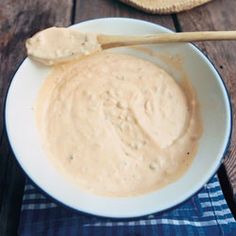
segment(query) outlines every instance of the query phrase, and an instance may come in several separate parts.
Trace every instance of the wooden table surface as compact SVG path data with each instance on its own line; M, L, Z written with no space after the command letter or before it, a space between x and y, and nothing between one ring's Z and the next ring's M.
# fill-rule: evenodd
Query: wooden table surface
M4 125L4 103L8 87L15 72L22 61L26 56L24 45L24 41L34 33L49 26L67 26L72 24L90 19L105 17L128 17L140 19L156 23L177 31L223 30L232 30L236 29L235 13L236 5L236 0L214 0L208 4L183 13L159 16L143 13L114 0L29 0L25 1L19 0L0 0L0 109L1 113L0 120L0 130L1 134L0 139L0 235L16 235L20 212L20 208L25 178L25 175L17 163L11 150L8 142ZM234 111L236 107L236 65L236 41L229 42L206 42L197 44L212 60L223 77L231 96ZM236 131L234 128L232 136L232 141L229 149L225 157L224 163L221 167L218 173L226 198L231 209L235 216L236 186ZM234 123L236 119L234 114Z

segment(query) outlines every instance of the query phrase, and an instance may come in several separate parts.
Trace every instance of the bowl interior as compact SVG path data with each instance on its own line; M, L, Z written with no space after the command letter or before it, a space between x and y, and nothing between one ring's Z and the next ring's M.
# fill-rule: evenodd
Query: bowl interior
M223 83L219 75L213 66L201 52L197 48L190 44L168 44L162 45L149 46L151 49L157 52L165 54L171 57L179 57L182 62L182 67L197 93L200 104L204 130L202 136L197 154L191 166L184 176L174 183L158 191L137 197L121 198L113 198L97 196L84 192L80 188L75 186L62 176L47 158L41 146L41 142L35 122L34 115L34 103L40 87L49 71L49 69L27 59L22 64L13 79L7 96L5 117L8 136L13 150L18 161L29 177L43 190L57 200L72 208L86 212L102 216L117 217L132 217L139 216L163 210L171 207L185 200L201 188L217 170L222 158L230 136L231 126L231 113L229 99ZM107 18L84 22L73 26L83 31L100 32L110 34L152 34L158 32L166 32L168 30L160 26L143 21L123 18ZM113 50L130 54L153 61L165 69L177 79L182 76L180 72L174 68L168 65L160 58L158 59L141 51L122 48Z

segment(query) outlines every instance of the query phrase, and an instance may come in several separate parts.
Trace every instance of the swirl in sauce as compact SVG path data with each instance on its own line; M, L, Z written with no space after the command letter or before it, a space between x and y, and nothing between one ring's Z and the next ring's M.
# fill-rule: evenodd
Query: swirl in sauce
M36 115L43 142L49 157L66 177L82 188L99 195L116 196L122 197L142 194L154 191L178 179L188 168L191 163L196 152L198 141L202 132L199 110L194 92L190 85L181 86L168 74L153 63L131 56L119 54L101 52L83 59L55 67L45 82L40 92L36 107Z

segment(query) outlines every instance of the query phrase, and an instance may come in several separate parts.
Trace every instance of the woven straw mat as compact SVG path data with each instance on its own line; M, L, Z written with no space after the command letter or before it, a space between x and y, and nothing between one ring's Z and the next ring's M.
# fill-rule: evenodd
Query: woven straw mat
M212 0L119 0L122 2L132 6L146 12L151 13L157 13L162 14L173 13L191 9L195 7L211 1Z

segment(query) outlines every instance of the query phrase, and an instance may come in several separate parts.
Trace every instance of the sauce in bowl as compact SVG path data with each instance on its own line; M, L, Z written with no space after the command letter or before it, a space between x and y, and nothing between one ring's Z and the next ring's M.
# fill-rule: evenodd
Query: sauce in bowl
M36 118L45 148L51 161L59 168L61 172L77 185L85 190L101 195L123 197L143 194L154 191L175 181L187 170L192 161L197 149L199 139L202 132L202 127L197 99L191 86L186 82L179 84L167 73L156 65L150 62L131 56L113 53L101 52L69 63L56 66L45 82L40 92L36 106Z

